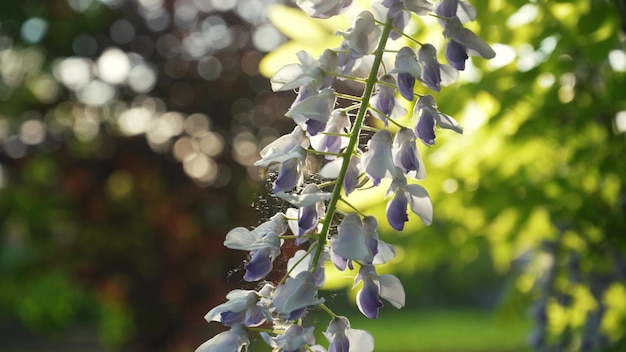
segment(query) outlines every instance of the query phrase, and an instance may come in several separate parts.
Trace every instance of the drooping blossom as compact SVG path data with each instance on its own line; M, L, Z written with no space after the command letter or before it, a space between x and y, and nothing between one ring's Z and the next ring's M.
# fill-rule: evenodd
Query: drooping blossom
M453 130L461 135L463 132L463 128L459 125L457 121L450 116L439 112L432 95L423 95L418 101L415 107L414 116L419 117L415 129L416 136L426 145L433 145L435 142L435 121L441 128Z
M296 3L300 8L310 16L316 18L321 18L323 19L338 15L346 11L351 5L353 1L351 0L298 0Z
M372 104L375 109L371 109L371 114L384 122L385 128L388 124L388 118L395 118L405 114L406 110L396 103L395 92L396 81L394 77L388 74L379 77L379 83L376 84L377 93L372 98Z
M234 325L231 329L218 334L198 347L194 352L240 352L250 344L246 330L242 325Z
M297 238L296 243L298 245L304 242L302 236L314 230L317 226L319 222L319 218L325 211L325 207L323 201L320 201L300 207L298 210L297 220L298 226L298 231L296 234ZM302 195L311 194L318 194L323 193L316 184L307 184L301 192Z
M349 321L346 317L340 316L331 320L327 329L324 334L330 343L328 352L370 352L374 350L374 339L371 334L364 330L351 328Z
M436 48L430 44L424 44L418 51L418 60L422 67L421 78L420 80L429 88L435 91L439 92L442 85L445 86L450 84L458 79L458 71L449 65L440 64L437 59Z
M288 277L283 284L277 286L272 296L272 303L282 317L288 320L295 320L302 316L305 312L307 307L322 304L325 300L322 298L317 298L317 288L315 284L315 279L313 275L310 271L302 271L294 278Z
M279 237L287 230L287 225L284 213L277 213L268 221L260 225L251 231L243 227L238 227L231 230L227 235L224 244L227 248L250 251L251 260L245 265L246 273L243 278L247 281L256 281L262 279L271 271L273 261L280 253L280 249L282 242Z
M434 11L438 16L446 18L450 18L455 16L460 19L462 23L475 20L477 13L476 9L467 1L451 0L442 0L437 6ZM445 19L439 19L439 23L444 26L446 21Z
M328 88L323 88L318 94L308 97L295 106L290 109L285 115L293 120L304 129L306 129L308 135L313 136L323 130L330 117L334 107L336 99L333 91Z
M389 223L395 230L402 231L404 227L404 223L408 221L407 206L414 213L420 217L424 224L428 226L432 223L433 213L432 203L427 192L422 186L415 184L408 184L404 175L399 171L387 191L386 196L393 198L387 205L386 212L386 216Z
M344 37L349 49L352 51L352 57L357 58L372 54L377 47L382 30L376 25L374 17L372 13L368 11L362 11L356 18L352 28L351 28L345 32L337 32Z
M443 33L446 38L456 42L467 49L470 54L480 56L486 59L491 59L495 57L496 53L490 46L470 30L464 27L459 18L455 16L446 21Z
M383 298L390 302L395 308L402 308L405 303L405 294L403 286L398 278L390 274L378 275L373 265L367 264L361 266L358 274L355 278L355 286L362 281L364 285L357 294L356 300L359 310L367 317L375 320L378 316L378 311L384 305L380 298Z
M416 79L421 79L422 71L414 51L409 47L403 47L397 53L394 64L394 69L389 73L396 73L398 78L398 89L402 97L410 101L412 101L414 97L413 91Z
M256 291L248 290L241 290L237 289L228 293L226 297L228 301L210 310L205 316L205 320L221 322L223 325L232 327L237 325L241 325L253 327L260 325L266 321L263 307L259 305L259 298Z
M356 261L367 264L382 264L392 259L395 255L395 250L392 246L378 239L378 223L375 217L371 216L366 216L363 220L356 214L348 214L343 220L338 228L338 233L330 239L330 257L332 262L338 269L343 271L347 268L353 269L352 261Z
M363 169L375 186L379 184L381 179L386 177L391 178L395 176L396 168L393 163L392 150L392 137L390 132L386 130L383 130L376 132L368 142L368 150L363 155L361 159L361 164Z
M426 178L426 171L422 160L416 145L416 140L417 138L414 132L410 129L403 127L396 134L393 141L392 152L394 164L401 169L404 174L412 178L421 180Z
M291 352L296 352L303 351L302 347L306 345L313 345L315 342L314 327L303 328L302 326L295 324L291 324L285 331L285 332L274 337L265 332L261 332L260 334L265 342L276 351Z
M334 72L337 68L337 54L329 49L324 51L319 60L314 59L312 55L305 51L299 51L296 55L300 61L299 65L295 63L284 66L278 70L270 80L272 91L284 91L295 90L307 85L317 90L330 87L333 81L333 77L325 72Z

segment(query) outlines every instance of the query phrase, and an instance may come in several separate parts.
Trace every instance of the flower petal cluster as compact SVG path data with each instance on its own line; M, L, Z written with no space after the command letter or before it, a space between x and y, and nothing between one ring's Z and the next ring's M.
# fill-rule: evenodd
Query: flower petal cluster
M369 11L362 11L356 18L352 28L345 32L338 32L338 34L342 35L344 38L348 48L352 51L352 58L359 58L372 53L376 48L382 31L376 24L373 14Z

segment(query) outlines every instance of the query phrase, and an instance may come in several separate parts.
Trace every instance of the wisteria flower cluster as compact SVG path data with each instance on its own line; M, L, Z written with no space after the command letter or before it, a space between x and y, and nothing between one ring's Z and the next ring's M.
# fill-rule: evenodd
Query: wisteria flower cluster
M305 52L298 53L299 64L290 64L280 69L270 81L273 91L296 91L297 97L285 115L296 124L292 132L279 138L263 149L256 165L276 175L271 187L272 194L291 205L254 229L238 227L229 232L224 243L226 247L249 252L243 280L259 283L258 290L234 290L226 296L227 301L206 313L205 320L219 322L229 328L198 347L197 352L247 350L250 333L257 332L274 351L294 351L365 352L374 350L374 339L367 331L352 328L348 318L336 314L327 306L319 291L325 281L324 263L331 262L338 270L355 272L356 303L360 312L374 320L386 301L397 309L405 305L405 295L402 283L395 275L377 273L377 266L395 258L394 246L379 239L379 224L375 217L365 214L347 200L348 195L358 190L387 184L386 220L394 230L403 231L410 210L429 226L433 219L433 207L426 189L415 182L426 178L426 171L416 145L418 140L428 146L435 144L437 127L462 133L462 128L452 117L440 112L429 90L436 92L456 79L470 54L489 59L495 56L495 51L462 24L476 18L476 11L469 3L457 0L442 0L437 5L425 0L378 0L373 3L374 12L364 11L357 15L351 28L337 33L344 38L340 47L326 50L317 59ZM440 21L446 41L444 55L448 64L441 63L434 45L419 42L402 32L413 16L433 16ZM312 17L327 18L345 12L352 4L352 0L298 0L297 4ZM288 261L286 273L279 282L266 280L285 240L301 247ZM307 326L306 313L313 308L328 312L330 320L324 335L328 341L327 349L315 341L314 326ZM350 79L363 85L362 95L356 96L338 92L335 82ZM418 49L406 46L398 50L386 50L388 41L404 37ZM400 98L414 105L410 126L401 125L398 118L407 115ZM323 160L318 170L310 169L309 157ZM338 209L340 201L354 212L345 212ZM369 73L366 77L359 74L364 66ZM393 69L387 70L386 61L393 62Z

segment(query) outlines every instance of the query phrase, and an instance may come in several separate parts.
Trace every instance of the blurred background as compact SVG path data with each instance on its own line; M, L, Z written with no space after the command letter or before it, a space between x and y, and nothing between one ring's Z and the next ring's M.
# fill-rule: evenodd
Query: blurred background
M267 197L267 184L252 165L262 147L294 127L283 115L294 98L294 93L271 94L267 77L285 63L296 61L295 51L305 48L315 55L340 41L333 33L350 25L349 17L320 23L298 13L287 0L25 0L0 2L0 351L190 351L220 330L219 324L207 324L202 318L210 308L224 301L224 294L242 284L244 254L223 248L224 235L234 226L253 226L280 207ZM459 82L435 96L440 110L458 119L466 129L463 137L440 131L437 146L421 149L429 174L425 184L435 205L435 223L426 229L416 218L399 234L382 222L381 238L398 246L398 260L384 268L402 277L407 293L407 307L399 312L386 307L379 322L358 319L351 295L351 280L336 274L329 277L327 298L338 313L354 318L352 326L372 330L379 351L429 351L626 350L626 102L625 1L496 1L474 0L480 21L467 25L495 48L498 57L490 62L474 58ZM427 19L407 30L421 40L443 43L438 22ZM366 211L385 216L379 193L359 192L353 199ZM318 331L326 330L327 319L320 315Z

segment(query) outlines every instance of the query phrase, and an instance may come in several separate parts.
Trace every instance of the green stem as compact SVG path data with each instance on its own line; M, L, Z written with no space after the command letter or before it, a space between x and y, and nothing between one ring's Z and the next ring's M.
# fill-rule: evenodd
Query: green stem
M342 202L359 214L363 217L367 216L365 214L349 202L345 199L342 196L340 199L341 203Z
M359 140L360 132L377 79L378 71L381 65L385 47L390 33L393 27L393 19L387 19L382 32L375 55L371 70L369 74L363 94L361 99L362 103L357 113L351 132L351 137L344 153L344 157L337 181L337 185L334 189L328 205L322 229L318 235L318 242L311 263L311 268L316 268L324 248L328 239L328 235L332 220L337 207L337 203L341 197L342 186L345 178L351 157L354 152Z
M340 317L336 314L329 308L324 304L323 303L318 306L321 308L325 311L333 318L337 318Z

